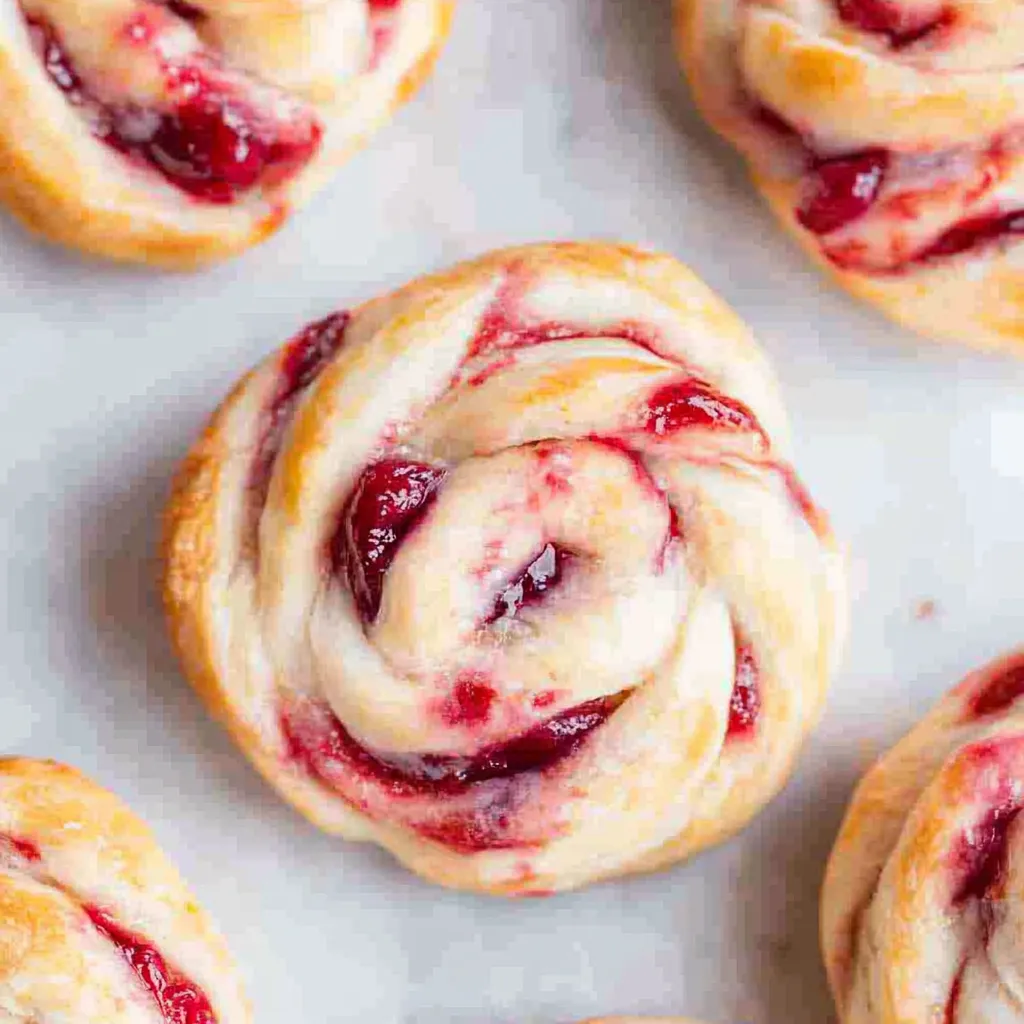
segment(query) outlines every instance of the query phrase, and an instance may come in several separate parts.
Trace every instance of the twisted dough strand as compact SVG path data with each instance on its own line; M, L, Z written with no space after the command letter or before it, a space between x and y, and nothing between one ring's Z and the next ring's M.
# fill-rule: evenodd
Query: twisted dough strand
M166 591L171 627L188 674L263 773L298 808L328 830L382 843L416 871L443 884L508 893L540 893L675 860L740 828L781 786L804 735L817 716L836 649L841 590L831 534L785 460L785 417L762 356L739 321L686 270L670 259L612 246L564 244L513 249L486 256L314 325L241 382L183 465L168 514Z
M1024 228L1024 163L1020 138L1024 114L1024 16L1015 0L691 0L676 0L679 49L698 101L711 123L740 148L751 164L755 182L799 242L846 287L914 329L939 337L1018 350L1024 330L1024 250L1018 241Z
M46 762L0 759L0 1008L5 1020L39 1024L72 1020L86 1024L244 1024L251 1019L233 966L224 944L146 828L118 800L69 768Z

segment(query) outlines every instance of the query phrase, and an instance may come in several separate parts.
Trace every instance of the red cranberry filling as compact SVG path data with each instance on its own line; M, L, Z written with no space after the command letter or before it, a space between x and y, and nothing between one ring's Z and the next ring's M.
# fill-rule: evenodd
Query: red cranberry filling
M953 10L943 7L931 13L922 14L906 7L900 0L837 0L838 13L845 23L864 32L885 36L894 48L906 48L918 42L928 35L951 24L954 18Z
M804 183L806 194L796 212L798 220L803 227L817 235L825 235L844 227L864 215L877 199L884 182L889 163L889 155L885 150L875 149L832 159L819 159L814 162Z
M521 318L518 308L529 286L529 280L512 270L498 294L482 318L476 335L468 348L467 361L496 351L523 348L551 342L577 340L599 336L623 340L661 356L657 338L650 329L641 324L628 321L600 326L585 326L559 321L527 322Z
M982 690L973 697L969 710L972 715L980 717L1003 711L1024 694L1024 660L1021 660L988 682Z
M302 764L310 774L330 784L339 774L349 772L382 785L394 797L460 793L474 785L494 779L507 779L525 773L546 770L572 755L595 729L601 726L625 698L625 694L596 699L566 710L510 740L483 749L474 755L385 755L365 749L327 708L316 708L311 712L293 711L282 716L282 728L287 741L290 758Z
M749 431L762 434L759 424L751 411L741 403L723 396L711 386L701 381L690 378L686 380L667 384L657 389L646 402L640 413L640 424L645 431L661 437L692 428L704 428L719 431Z
M758 666L751 647L744 641L737 639L735 659L735 681L730 702L730 709L726 739L742 739L751 737L755 731L761 707Z
M41 861L42 857L41 852L37 844L29 840L3 833L0 837L0 851L8 851L15 856L29 862L34 863Z
M194 23L202 20L205 16L203 12L198 8L184 0L153 0L165 7L173 14L183 20Z
M320 146L322 127L308 114L289 122L280 122L257 110L241 94L239 86L208 60L181 67L167 66L165 71L170 92L175 98L173 108L163 111L147 110L131 104L106 105L90 91L77 73L53 26L34 17L28 21L36 47L52 82L65 94L69 103L86 111L95 134L114 150L156 169L173 185L197 199L218 204L230 203L255 186L280 184L306 164Z
M489 718L492 706L498 695L490 685L486 675L478 672L466 672L456 680L451 692L442 705L440 715L447 726L471 726L484 723Z
M964 220L950 228L912 258L914 263L924 263L957 255L1016 236L1024 235L1024 211L1019 210L992 216L980 216Z
M964 832L954 852L953 858L960 880L953 897L954 907L970 899L986 899L1004 876L1008 846L1008 831L1022 809L1020 805L1008 802L991 809L983 819L970 829Z
M216 1018L210 1003L201 989L171 967L155 947L144 939L122 927L107 913L94 906L84 906L85 911L98 931L116 946L139 979L152 994L167 1024L216 1024Z
M543 600L546 593L561 582L564 573L569 570L577 556L559 545L548 543L542 550L500 593L489 616L486 620L487 624L514 619L522 608L539 603Z
M964 964L959 969L953 981L950 992L945 1011L944 1020L944 1024L955 1024L957 1018L960 998L962 990L963 976L966 965Z
M340 311L306 327L286 348L280 363L280 379L277 391L266 414L264 430L253 463L250 479L251 503L255 521L264 504L272 465L280 446L281 437L291 417L298 398L311 385L343 343L350 315Z
M331 556L334 569L344 571L361 617L365 623L373 622L379 610L385 576L403 540L425 515L446 475L446 470L428 464L390 457L368 467L357 482L342 514L341 523L331 543Z
M288 346L281 361L282 387L275 402L278 408L304 390L313 382L340 348L351 317L348 312L344 311L327 316L304 329Z

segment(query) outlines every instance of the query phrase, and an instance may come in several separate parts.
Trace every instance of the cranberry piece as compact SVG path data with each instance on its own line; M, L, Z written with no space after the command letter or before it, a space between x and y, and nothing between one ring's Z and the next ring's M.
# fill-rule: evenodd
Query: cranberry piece
M974 716L982 717L1004 710L1024 694L1024 660L1021 660L988 682L984 688L974 696L969 712Z
M735 680L730 702L730 709L726 737L730 739L738 739L749 738L755 731L761 707L758 667L751 647L744 641L737 640L735 660Z
M963 834L954 852L954 862L961 879L953 897L954 906L960 905L969 899L985 899L1004 876L1008 846L1008 831L1022 809L1019 805L1008 802L991 809L981 821Z
M482 673L467 672L456 680L451 692L441 707L441 716L446 725L453 726L470 726L486 722L489 717L492 706L497 697L496 691L489 685L487 676Z
M796 212L799 223L814 234L825 235L844 227L865 214L876 200L883 186L889 163L889 155L885 150L873 149L842 157L818 160L813 165L805 182L806 194Z
M912 262L924 263L957 255L1024 234L1024 211L1016 210L1003 215L989 216L980 216L964 220L945 231L940 237L915 255Z
M252 188L260 178L268 162L269 150L243 112L222 97L207 95L180 107L176 113L163 116L157 129L147 144L148 156L167 178L189 193L216 203L230 202L236 194Z
M640 424L646 432L662 437L690 428L702 428L728 432L751 431L764 435L753 413L741 403L723 396L709 384L692 378L664 385L656 390L640 411Z
M498 595L491 613L486 620L487 624L514 619L522 608L541 602L548 591L560 583L564 574L578 556L558 545L548 542L541 551Z
M132 105L107 105L91 93L76 71L53 26L38 19L28 19L33 39L49 77L73 105L88 110L96 135L117 152L144 163L161 173L168 182L195 198L215 204L229 203L257 185L278 185L305 165L319 148L323 128L309 115L292 122L277 124L255 109L241 94L237 84L229 83L223 72L211 63L166 68L168 85L178 101L170 110L152 111ZM147 28L140 22L141 39L147 39Z
M955 15L951 9L942 6L935 13L922 15L918 12L908 12L899 0L837 0L838 13L845 23L864 32L885 36L893 47L898 49L910 46L932 33L952 23Z
M201 989L172 968L154 946L143 938L122 927L106 912L94 906L87 906L83 908L97 930L116 947L155 1000L167 1024L216 1024L216 1018L208 999Z
M446 470L428 464L390 457L368 467L357 482L342 514L341 523L330 546L333 566L344 571L363 622L371 623L379 611L384 578L403 540L426 513L446 475Z

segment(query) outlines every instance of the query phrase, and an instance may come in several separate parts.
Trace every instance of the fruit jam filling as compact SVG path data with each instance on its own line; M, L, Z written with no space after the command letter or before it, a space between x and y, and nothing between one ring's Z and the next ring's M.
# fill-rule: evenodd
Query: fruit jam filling
M31 38L51 82L61 91L69 104L80 111L95 136L123 156L160 174L168 183L197 200L213 204L230 204L254 189L280 185L304 167L319 148L323 130L313 114L290 104L278 104L293 109L290 117L274 111L275 93L263 84L257 89L267 96L257 105L252 84L225 69L205 51L191 56L181 64L160 58L167 99L156 109L128 101L108 102L80 75L54 26L38 17L26 15ZM145 3L125 27L124 46L155 51L158 35L177 24L181 13L188 12L188 21L201 17L195 9Z
M200 988L169 965L157 948L140 936L124 928L105 912L94 906L85 906L85 910L96 929L116 947L134 973L150 993L157 1004L167 1024L216 1024L217 1019L208 998Z

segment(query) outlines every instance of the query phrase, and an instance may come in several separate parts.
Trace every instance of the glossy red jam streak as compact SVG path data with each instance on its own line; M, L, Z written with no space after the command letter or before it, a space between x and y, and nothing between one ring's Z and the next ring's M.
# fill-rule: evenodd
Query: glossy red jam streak
M369 466L358 480L343 510L340 524L331 543L331 561L335 570L344 573L362 619L367 623L373 622L379 610L385 576L402 542L427 512L446 476L445 469L427 464L396 458L388 458Z
M399 798L433 794L456 794L482 782L548 769L574 753L592 731L604 723L625 698L624 694L590 701L562 712L506 742L485 748L473 755L393 755L374 752L362 746L327 708L319 705L303 713L301 709L286 713L281 719L291 758L303 764L311 774L332 784L334 780L349 773L379 784L391 795Z
M639 425L644 431L659 437L666 437L688 429L706 429L724 432L753 432L764 438L764 434L753 413L742 403L724 396L707 383L693 378L686 379L659 387L646 401L639 413Z
M742 739L751 737L755 733L761 707L758 667L751 648L747 643L737 639L736 648L735 681L730 703L730 710L727 731L727 739Z
M279 185L305 165L319 148L323 129L311 114L303 112L287 122L258 109L243 94L242 85L207 57L191 58L190 65L164 67L169 95L168 109L152 110L128 104L105 104L78 75L53 26L36 18L28 20L34 43L50 78L72 106L82 109L97 137L122 155L158 171L168 182L197 199L214 204L229 204L254 187ZM168 15L156 8L131 22L131 38L146 46L159 28L152 21Z
M672 361L677 361L661 352L657 334L643 324L632 321L613 322L605 325L584 326L563 321L530 321L524 318L522 308L531 282L529 278L513 269L509 271L496 296L482 318L476 335L470 344L466 358L467 361L493 353L553 342L599 337L626 341Z
M496 599L493 609L485 622L489 624L514 619L523 608L542 602L546 594L560 583L565 573L570 570L578 556L559 545L548 543L535 558L504 587Z
M975 825L963 833L953 852L952 861L960 880L954 888L953 905L958 906L970 899L984 899L990 896L1005 876L1006 860L1008 849L1008 831L1022 809L1020 805L1009 800L993 808Z
M249 482L251 515L253 528L265 503L273 463L278 453L284 432L293 415L298 400L319 375L342 345L350 318L348 312L338 312L310 325L291 341L284 351L279 364L279 380L276 392L265 413L263 430L252 465Z
M1024 234L1024 211L1018 210L1003 214L966 219L948 229L934 241L915 254L907 263L925 264L1012 240Z
M36 863L43 859L38 845L30 840L7 834L0 834L0 853L8 851L15 856L31 863Z
M812 233L823 236L847 226L866 214L877 201L894 158L884 149L872 149L831 159L822 158L814 153L813 146L780 116L768 108L752 105L750 115L752 119L803 152L808 167L800 187L804 198L796 210L797 221ZM881 274L902 272L912 266L933 263L987 247L1011 242L1024 234L1024 209L971 217L954 224L910 256L890 266L865 265L863 246L855 245L825 251L825 255L840 268L856 272ZM986 189L992 183L986 179Z
M825 235L843 228L865 214L875 202L883 186L889 163L889 155L885 150L874 149L831 159L818 159L813 162L802 184L804 197L796 211L797 220L806 229L817 235Z
M838 14L846 24L861 31L886 37L890 45L897 49L906 48L955 23L955 11L940 4L930 11L910 10L899 0L836 0Z
M149 990L168 1024L216 1024L216 1018L209 1000L200 988L169 965L157 949L143 938L119 925L111 916L95 906L84 906L84 910L98 931L115 945L143 985Z
M981 717L1004 711L1024 694L1024 658L999 673L985 684L974 696L969 705L968 712L971 717Z

